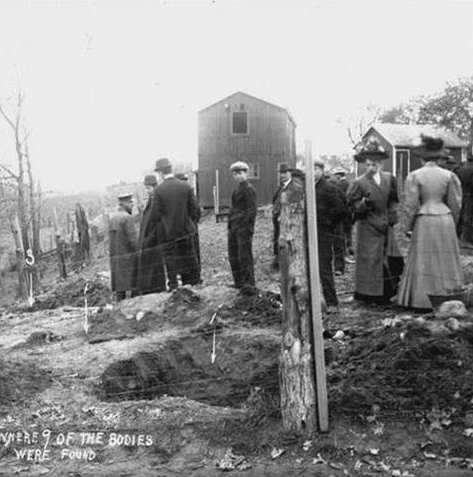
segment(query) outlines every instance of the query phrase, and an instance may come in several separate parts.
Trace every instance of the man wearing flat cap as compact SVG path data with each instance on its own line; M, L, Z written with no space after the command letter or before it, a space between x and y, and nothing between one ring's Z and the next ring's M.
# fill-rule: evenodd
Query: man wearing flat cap
M161 247L159 244L163 236L162 223L152 220L152 199L157 182L156 176L151 174L144 177L144 184L148 198L146 205L143 211L140 225L139 242L140 251L139 252L137 270L137 293L141 294L158 293L166 290L164 262Z
M231 205L228 217L228 255L234 281L234 287L241 289L248 286L252 290L255 284L253 256L252 251L252 242L257 209L256 200L256 191L250 183L249 185L247 174L250 167L245 162L239 161L234 163L230 166L230 170L237 185L231 196Z
M163 236L163 247L164 257L168 278L168 284L171 290L178 288L178 276L180 275L183 286L187 284L194 285L200 283L199 270L195 245L196 225L199 215L199 208L192 187L185 181L177 179L173 173L173 166L167 157L156 160L155 170L162 180L155 189L153 196L153 208L152 217L156 223L162 222Z
M138 244L137 235L132 215L133 201L132 194L121 194L118 198L118 210L111 214L109 222L109 245L111 272L111 290L115 294L117 302L127 297L128 294L130 297L132 292L135 288L135 277L136 255L138 248Z
M273 197L272 204L273 204L272 211L273 233L273 261L270 267L274 270L279 270L279 261L278 259L279 247L278 243L280 231L281 196L283 192L288 189L292 180L292 173L294 168L285 163L280 164L278 169L279 179L279 186Z

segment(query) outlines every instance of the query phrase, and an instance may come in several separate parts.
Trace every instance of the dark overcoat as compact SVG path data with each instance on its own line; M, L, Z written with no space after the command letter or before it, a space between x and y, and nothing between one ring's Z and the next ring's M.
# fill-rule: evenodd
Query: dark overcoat
M150 197L143 211L140 225L139 244L139 252L137 268L137 281L136 286L139 293L150 293L163 291L166 289L164 264L162 251L159 244L163 237L162 222L157 222L152 220L152 198Z
M345 215L346 209L342 193L335 184L323 177L316 183L316 195L317 223L318 229L322 234L326 231L334 232L337 225L341 223Z
M111 274L111 287L112 291L120 292L135 289L135 276L136 256L138 248L138 239L132 215L122 209L110 215L109 228L109 243Z
M385 268L388 256L393 257L402 257L395 241L392 227L397 220L396 213L396 207L398 203L397 184L394 176L386 172L380 172L381 180L379 186L375 181L372 176L366 173L353 182L348 191L348 201L355 212L360 212L360 206L364 199L369 204L357 217L357 238L356 259L355 292L367 296L380 297L385 295Z
M459 228L461 232L461 239L473 245L473 164L469 163L467 165L460 168L457 173L461 183L463 199Z
M168 177L156 187L153 196L153 211L151 220L162 223L163 231L163 241L169 242L187 235L195 234L196 228L195 224L198 220L200 211L192 187L186 182L173 177Z
M252 241L257 210L256 201L256 190L246 181L238 184L231 197L231 206L228 217L228 255L234 281L236 287L240 288L246 285L250 286L254 286L255 282L254 273L254 266L252 250Z
M151 220L162 224L163 236L163 251L168 277L169 286L172 290L178 286L177 275L181 276L182 283L194 285L200 283L200 275L199 260L197 250L197 227L200 211L193 189L186 181L179 180L173 176L168 176L156 188L153 194Z

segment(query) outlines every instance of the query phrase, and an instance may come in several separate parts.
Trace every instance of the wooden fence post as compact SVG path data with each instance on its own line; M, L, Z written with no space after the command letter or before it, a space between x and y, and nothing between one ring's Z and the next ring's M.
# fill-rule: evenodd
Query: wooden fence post
M283 192L281 199L279 250L280 268L282 276L283 319L282 326L283 337L279 363L279 373L282 423L285 431L310 436L317 428L317 421L314 365L312 343L310 299L307 266L306 216L304 186L294 178L287 191Z
M306 190L308 253L309 275L312 326L314 359L319 430L323 432L328 431L328 404L326 384L324 346L321 301L322 303L320 276L319 275L318 242L316 203L315 187L311 145L310 141L307 141L305 154L306 164Z
M56 209L53 209L54 215L55 228L56 246L57 255L59 272L62 278L67 278L67 270L65 252L65 242L61 235L57 211Z

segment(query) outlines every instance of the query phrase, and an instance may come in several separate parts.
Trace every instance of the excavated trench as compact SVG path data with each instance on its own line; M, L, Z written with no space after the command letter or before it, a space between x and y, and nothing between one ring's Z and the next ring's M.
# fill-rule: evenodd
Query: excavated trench
M151 399L164 395L181 396L213 405L238 407L257 392L268 401L276 402L278 394L278 357L280 346L280 338L277 332L270 330L233 330L217 333L215 337L215 359L212 363L213 341L213 333L191 334L169 340L157 347L156 351L135 353L129 359L117 361L108 366L101 376L100 394L103 399L112 401L142 399Z

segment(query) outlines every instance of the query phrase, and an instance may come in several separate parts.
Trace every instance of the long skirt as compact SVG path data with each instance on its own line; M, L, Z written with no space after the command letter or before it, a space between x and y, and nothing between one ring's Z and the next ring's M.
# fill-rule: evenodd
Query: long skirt
M417 217L413 231L407 262L402 276L398 294L398 303L403 306L414 308L432 308L428 294L442 294L460 288L463 283L463 273L460 258L460 251L453 217L449 214L444 215L421 215Z
M392 227L388 227L385 234L380 232L369 223L364 221L359 221L357 225L357 237L355 283L354 299L376 303L388 303L390 298L395 296L400 276L403 270L403 259L398 248Z

